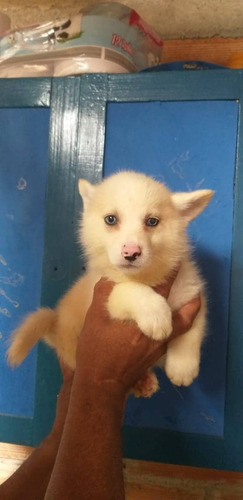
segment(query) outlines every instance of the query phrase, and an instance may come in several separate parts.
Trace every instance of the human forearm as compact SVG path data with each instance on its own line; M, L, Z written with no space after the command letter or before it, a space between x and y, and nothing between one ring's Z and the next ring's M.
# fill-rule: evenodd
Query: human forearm
M59 442L51 436L48 436L42 444L32 452L32 453L19 469L7 480L0 486L0 500L43 500L44 498L46 489L51 475L55 460Z
M150 366L161 356L166 349L166 345L153 341L142 334L133 323L111 322L102 303L98 293L97 301L93 306L96 312L96 316L91 312L87 314L86 321L79 342L77 357L77 367L72 388L69 409L55 466L46 495L45 500L68 500L124 500L124 491L122 469L121 438L120 430L125 399L125 395ZM200 297L174 314L175 323L173 330L173 336L187 329L195 317L200 307ZM109 283L103 284L103 291L105 286L109 289Z
M58 397L57 404L56 418L51 432L41 444L39 447L37 447L29 457L13 475L4 483L0 487L0 500L43 500L45 495L46 489L49 482L59 445L68 408L70 392L72 384L72 375L66 376Z
M69 409L56 462L50 482L46 493L45 500L67 500L67 496L73 500L124 500L124 491L122 467L121 434L121 426L125 399L113 381L102 384L88 384L86 378L79 374L75 378L71 396Z

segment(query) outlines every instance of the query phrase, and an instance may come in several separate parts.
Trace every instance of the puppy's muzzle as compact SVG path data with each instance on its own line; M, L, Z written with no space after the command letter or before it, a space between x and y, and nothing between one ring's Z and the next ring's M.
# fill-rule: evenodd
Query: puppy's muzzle
M124 244L122 248L122 252L121 253L125 260L132 262L136 260L141 254L141 247L135 244Z

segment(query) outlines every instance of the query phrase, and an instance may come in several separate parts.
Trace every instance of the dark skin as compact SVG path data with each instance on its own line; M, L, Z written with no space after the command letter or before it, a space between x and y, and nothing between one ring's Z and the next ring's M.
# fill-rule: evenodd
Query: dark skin
M83 500L121 500L125 499L122 469L121 434L121 426L127 394L136 383L144 374L166 351L166 342L154 341L143 335L134 323L110 320L105 308L105 304L114 284L102 279L95 287L93 301L87 314L85 323L79 339L77 354L77 367L74 374L67 367L63 367L63 384L58 398L56 418L52 431L43 442L24 463L0 488L0 500L7 500ZM170 339L187 331L192 324L200 308L200 296L196 298L173 314L173 331ZM167 298L175 277L174 274L163 286L157 287L156 291Z

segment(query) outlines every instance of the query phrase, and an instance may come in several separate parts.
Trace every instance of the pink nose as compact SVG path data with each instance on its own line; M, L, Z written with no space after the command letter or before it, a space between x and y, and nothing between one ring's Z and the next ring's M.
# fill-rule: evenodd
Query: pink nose
M124 244L122 248L122 249L121 253L124 258L129 261L133 261L138 257L141 255L141 247L135 244Z

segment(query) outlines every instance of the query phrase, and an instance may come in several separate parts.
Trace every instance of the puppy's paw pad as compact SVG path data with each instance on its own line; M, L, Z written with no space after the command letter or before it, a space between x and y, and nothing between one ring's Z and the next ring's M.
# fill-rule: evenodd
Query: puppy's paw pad
M165 370L166 374L170 380L174 385L181 386L189 386L199 374L199 363L195 361L195 362L184 360L179 362L175 362L171 360L167 360L165 364Z
M159 390L159 385L157 377L154 372L147 372L137 383L133 389L132 391L135 396L138 397L150 397Z
M144 334L156 340L160 340L169 336L172 330L172 319L171 310L165 300L160 295L155 295L152 300L141 308L140 316L138 320L138 327L142 330Z

